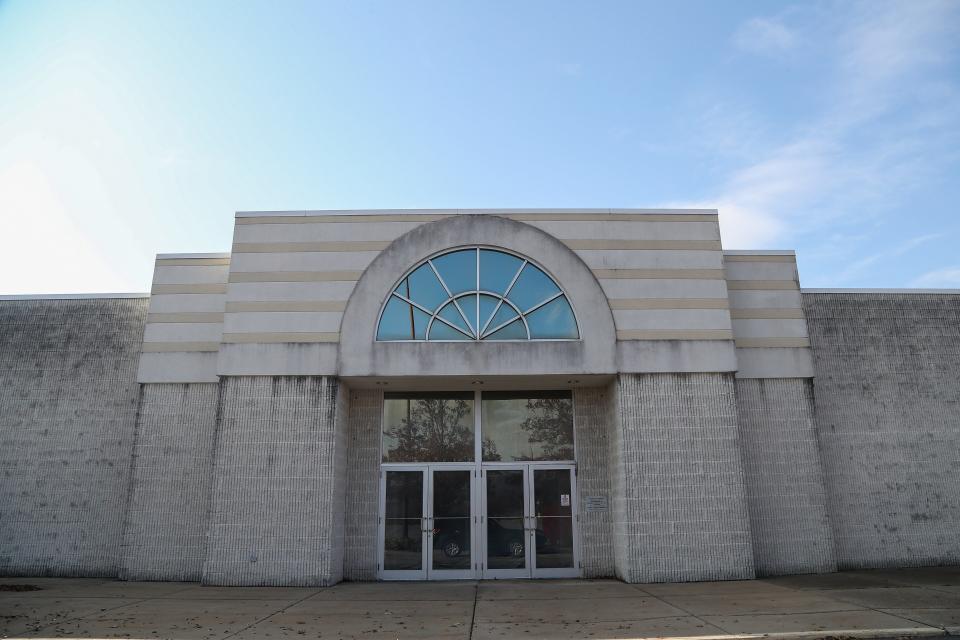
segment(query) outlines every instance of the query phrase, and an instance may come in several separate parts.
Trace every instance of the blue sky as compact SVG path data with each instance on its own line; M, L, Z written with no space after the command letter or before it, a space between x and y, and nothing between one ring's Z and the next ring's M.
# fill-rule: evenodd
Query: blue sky
M793 248L798 251L802 285L809 287L960 287L960 50L960 1L844 2L391 2L97 2L0 0L0 222L4 231L0 265L0 294L148 290L154 253L229 251L233 211L259 209L545 207L718 207L727 248Z

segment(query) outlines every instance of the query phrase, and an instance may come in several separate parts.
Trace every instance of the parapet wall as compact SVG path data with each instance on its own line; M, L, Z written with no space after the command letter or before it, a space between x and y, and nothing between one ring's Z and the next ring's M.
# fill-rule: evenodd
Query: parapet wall
M842 569L953 564L960 562L960 377L960 294L914 293L817 293L803 293L816 373L815 386L817 421L832 525L836 541L838 566Z
M136 370L147 313L146 297L0 299L0 575L36 575L198 579L203 566L207 582L230 584L325 584L340 579L374 579L376 480L379 392L348 391L337 379L314 377L236 377L190 385L151 383L138 390ZM960 295L941 293L807 293L802 294L815 367L813 412L808 382L801 378L770 380L735 379L731 373L623 375L611 387L576 392L582 490L611 495L609 514L581 514L585 574L617 574L630 581L732 578L805 571L833 568L822 506L824 495L839 568L960 564ZM819 446L823 489L818 489L815 446ZM264 517L275 512L293 520Z

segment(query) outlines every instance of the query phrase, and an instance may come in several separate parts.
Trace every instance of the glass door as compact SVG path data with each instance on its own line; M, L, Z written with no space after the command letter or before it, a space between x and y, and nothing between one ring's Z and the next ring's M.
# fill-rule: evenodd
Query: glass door
M378 575L387 580L561 577L578 576L573 398L569 390L519 391L408 393L385 393L382 414Z
M574 467L570 465L527 464L514 466L486 466L483 472L483 513L480 520L484 539L483 578L520 578L579 577L575 520L576 499Z
M413 467L407 466L401 469L384 468L381 479L381 556L382 578L387 579L406 579L410 580L425 579L427 566L424 541L428 532L425 473L427 467Z
M574 521L576 502L574 469L569 466L546 467L532 466L530 470L531 508L530 517L534 538L532 546L532 577L577 577L579 573L576 550L577 528Z
M428 579L459 579L475 577L473 554L475 534L475 518L472 508L473 504L475 467L471 465L460 467L431 467L430 472L430 512L428 518L429 539L428 548L430 552L428 571Z
M475 533L473 466L457 465L404 466L383 468L381 492L381 578L388 580L460 579L476 577L473 554Z
M483 513L481 517L481 528L484 534L484 566L483 577L488 578L521 578L530 576L529 530L527 478L525 466L507 467L486 467L483 472L484 486Z

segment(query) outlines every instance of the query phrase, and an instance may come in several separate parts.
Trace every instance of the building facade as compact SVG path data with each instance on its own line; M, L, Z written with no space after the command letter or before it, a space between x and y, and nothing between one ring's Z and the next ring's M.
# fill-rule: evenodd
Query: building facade
M960 553L960 291L801 291L793 251L724 251L714 210L407 211L238 213L231 253L159 255L149 296L0 298L0 575L115 576L133 580L191 580L220 585L328 585L343 580L617 577L628 582L715 580L864 568L958 563Z

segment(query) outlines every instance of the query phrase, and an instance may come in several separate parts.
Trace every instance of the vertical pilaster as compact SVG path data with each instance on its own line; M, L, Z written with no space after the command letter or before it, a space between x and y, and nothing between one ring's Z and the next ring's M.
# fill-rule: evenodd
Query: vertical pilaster
M346 395L337 378L313 376L255 376L222 378L217 440L215 447L214 482L207 557L202 578L205 584L314 586L337 583L342 577L346 447Z
M345 527L344 578L348 580L375 580L377 575L377 559L380 447L380 433L383 395L380 390L351 390L348 420L348 452Z
M618 378L618 420L614 422L614 455L618 457L615 486L615 532L618 576L628 582L659 582L753 578L754 570L735 398L733 374L621 374Z
M610 429L608 424L612 416L610 409L610 398L612 386L607 387L575 389L573 393L574 420L577 463L577 491L579 498L578 522L580 539L580 558L585 578L614 576L613 513L609 510L612 496L609 442ZM588 498L607 499L607 510L587 509Z
M217 383L165 384L151 383L142 385L137 416L130 492L125 516L122 554L121 577L130 580L198 581L201 577L205 555L212 468L212 460L218 397Z
M736 379L737 400L755 563L759 575L782 575L836 571L833 537L828 516L823 473L815 426L812 381L806 378L781 379Z

